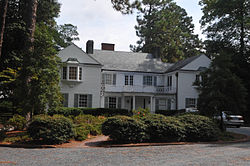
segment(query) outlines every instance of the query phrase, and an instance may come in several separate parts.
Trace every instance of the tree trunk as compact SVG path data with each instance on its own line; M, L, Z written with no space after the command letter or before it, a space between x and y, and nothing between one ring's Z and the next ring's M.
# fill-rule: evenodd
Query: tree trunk
M34 34L35 30L36 22L36 17L38 2L37 0L26 0L27 12L25 14L25 19L26 27L28 34L26 41L27 43L27 50L31 51L32 53L33 51Z
M27 38L26 36L25 45L26 54L24 57L24 70L24 78L27 90L27 96L30 100L31 102L32 95L31 88L29 85L31 81L31 76L32 78L31 72L27 70L27 67L31 65L30 62L30 60L33 54L34 50L34 36L36 24L36 17L38 2L37 0L25 0L25 4L27 8L27 10L25 13L24 19L26 24L26 29L28 33ZM30 119L32 119L32 116L34 112L34 103L29 103L30 107L29 106L30 115Z
M1 24L0 29L1 27L0 31L1 29L0 34L0 56L1 58L2 48L3 40L5 25L6 16L7 12L8 4L8 0L3 0L0 4L1 5L0 8L0 26Z

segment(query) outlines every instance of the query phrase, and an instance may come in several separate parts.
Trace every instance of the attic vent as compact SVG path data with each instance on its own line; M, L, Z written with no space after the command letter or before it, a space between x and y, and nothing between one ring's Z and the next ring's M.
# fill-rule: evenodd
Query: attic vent
M114 51L115 44L103 43L100 45L102 46L102 50L105 50Z

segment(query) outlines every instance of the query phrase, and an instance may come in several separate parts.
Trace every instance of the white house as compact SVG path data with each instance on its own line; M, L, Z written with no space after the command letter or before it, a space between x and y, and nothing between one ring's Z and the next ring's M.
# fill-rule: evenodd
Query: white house
M102 50L95 50L93 41L87 41L86 53L73 44L61 51L58 56L62 59L63 64L61 72L62 77L60 85L65 99L65 106L72 107L94 107L117 108L123 108L131 110L140 108L149 108L153 113L156 110L168 110L183 109L192 107L196 107L198 95L196 88L193 84L196 79L200 79L199 73L210 65L211 61L208 57L203 54L191 57L173 64L169 63L163 63L160 59L154 58L152 54L128 52L114 51L114 44L102 43Z

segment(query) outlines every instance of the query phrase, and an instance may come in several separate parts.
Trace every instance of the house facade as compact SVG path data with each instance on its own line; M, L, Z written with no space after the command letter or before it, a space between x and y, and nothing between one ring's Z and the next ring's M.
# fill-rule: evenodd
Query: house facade
M74 44L64 49L58 55L62 61L60 87L65 99L64 106L73 107L91 107L114 108L122 108L130 110L141 108L148 108L152 113L156 110L172 110L190 108L195 108L197 105L198 92L193 84L197 79L201 79L199 73L210 66L211 60L204 55L194 56L173 64L171 63L163 63L160 59L154 58L152 54L145 53L141 53L114 51L114 44L102 43L102 50L95 50L93 41L88 41L86 47L86 53Z

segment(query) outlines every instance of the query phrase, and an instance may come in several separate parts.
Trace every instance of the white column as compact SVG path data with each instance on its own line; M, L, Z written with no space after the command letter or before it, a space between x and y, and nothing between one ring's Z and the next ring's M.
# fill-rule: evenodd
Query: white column
M77 77L77 81L79 81L79 66L77 66L77 72L76 70Z
M135 110L135 96L133 96L133 110Z
M121 97L121 108L124 109L125 107L125 98L123 94Z
M153 96L150 96L150 107L151 105L150 112L153 113L154 112L153 107Z

